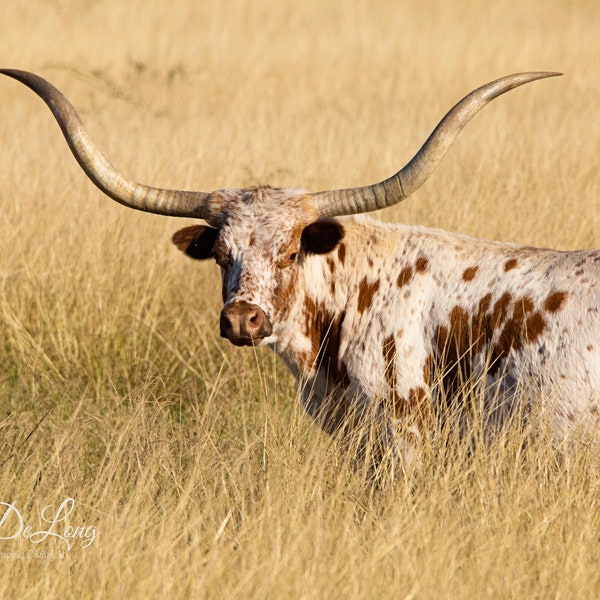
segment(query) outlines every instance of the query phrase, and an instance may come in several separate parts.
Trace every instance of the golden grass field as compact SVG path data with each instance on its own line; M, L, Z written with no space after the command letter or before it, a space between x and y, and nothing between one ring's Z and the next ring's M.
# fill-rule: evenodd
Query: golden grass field
M335 446L301 411L294 382L278 359L266 350L238 349L219 339L220 281L216 266L189 262L170 244L170 235L186 222L130 211L104 198L79 169L46 106L21 84L0 76L0 503L0 581L0 598L596 598L600 596L600 480L595 457L581 450L561 460L543 435L526 444L527 432L517 428L469 453L450 427L426 453L413 482L371 490ZM470 123L429 182L413 197L380 217L424 224L479 236L561 248L600 247L600 3L595 0L548 0L480 2L476 0L279 1L34 0L5 3L0 20L0 66L33 70L54 82L72 100L101 149L128 176L151 185L206 190L263 183L316 190L373 183L402 167L447 109L470 90L501 75L524 70L560 70L564 77L532 83L496 100ZM67 523L97 537L72 540L69 553L63 540L30 535L45 528L39 513L67 498L76 501Z

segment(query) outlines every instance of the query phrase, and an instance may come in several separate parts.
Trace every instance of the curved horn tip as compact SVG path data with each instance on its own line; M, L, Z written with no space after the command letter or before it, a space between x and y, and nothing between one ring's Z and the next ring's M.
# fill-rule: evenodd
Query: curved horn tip
M88 135L79 116L70 102L58 89L45 79L31 72L12 69L0 69L0 73L16 79L34 91L49 107L58 123L74 156L88 177L103 193L126 207L151 213L182 217L205 218L209 212L208 204L211 194L207 193L156 188L136 183L128 179L111 165Z
M452 107L441 120L414 157L399 172L376 184L354 188L316 192L312 194L313 200L319 214L327 217L361 213L380 209L394 205L410 195L424 183L462 129L477 112L495 98L522 85L539 79L563 75L559 72L545 71L515 73L498 78L470 92Z

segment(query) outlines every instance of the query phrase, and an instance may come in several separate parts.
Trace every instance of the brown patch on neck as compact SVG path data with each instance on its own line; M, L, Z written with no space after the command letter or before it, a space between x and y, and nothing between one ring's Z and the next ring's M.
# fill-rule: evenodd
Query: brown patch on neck
M346 388L350 383L345 365L340 360L339 354L343 325L346 314L344 310L337 314L326 310L323 306L307 296L304 301L303 307L305 334L311 342L311 354L305 358L304 368L309 371L316 369L325 370L327 379L333 386Z
M504 265L504 271L507 272L515 268L517 268L516 267L518 263L517 259L513 258L506 261Z
M282 315L287 315L290 306L292 306L297 295L296 282L295 278L286 277L287 275L284 269L276 270L276 279L277 283L273 295L273 303L274 317L279 317L280 319Z
M338 246L338 258L341 264L343 265L345 264L346 248L344 243L340 243Z
M380 286L380 281L378 280L369 284L366 277L364 277L359 284L358 293L358 311L362 314L370 305L374 297Z

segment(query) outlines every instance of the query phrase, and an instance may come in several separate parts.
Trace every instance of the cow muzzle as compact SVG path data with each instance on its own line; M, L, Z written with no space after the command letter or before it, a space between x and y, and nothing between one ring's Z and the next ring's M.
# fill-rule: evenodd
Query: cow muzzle
M269 319L262 309L258 306L244 301L240 301L228 305L223 308L220 318L220 332L222 337L226 338L236 346L252 345L271 335L272 331L272 325Z

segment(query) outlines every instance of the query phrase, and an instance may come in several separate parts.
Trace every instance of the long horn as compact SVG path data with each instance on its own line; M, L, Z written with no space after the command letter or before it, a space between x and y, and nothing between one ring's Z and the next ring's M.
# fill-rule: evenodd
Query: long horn
M473 91L456 104L444 117L411 161L394 175L376 184L355 188L318 192L310 195L320 217L328 217L362 213L385 208L400 202L414 192L426 181L460 132L472 117L489 102L498 96L520 85L539 79L561 75L555 72L531 72L509 75L489 83Z
M26 85L42 98L51 110L63 133L73 154L84 171L97 187L114 200L130 208L158 214L183 217L192 217L204 219L208 216L208 201L211 195L207 193L154 188L136 183L126 178L110 164L90 138L79 116L67 98L56 88L43 78L29 72L9 69L0 69L1 73L13 78Z

